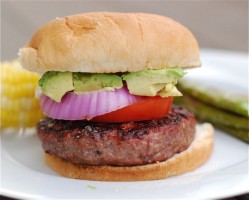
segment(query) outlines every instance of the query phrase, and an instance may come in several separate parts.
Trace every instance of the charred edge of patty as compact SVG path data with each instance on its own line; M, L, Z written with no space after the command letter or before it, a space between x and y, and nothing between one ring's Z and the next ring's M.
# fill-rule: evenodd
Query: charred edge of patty
M47 117L38 124L38 134L42 142L43 149L47 152L53 155L76 164L91 165L112 165L116 166L133 165L141 165L164 161L188 148L194 138L196 121L193 114L178 106L173 106L169 114L163 118L156 120L151 120L138 122L116 123L101 123L81 120L77 121L55 120ZM110 142L109 146L105 145Z
M144 136L148 134L151 128L166 126L164 125L173 126L179 124L183 119L194 118L194 116L192 113L185 111L187 110L180 106L173 106L169 114L163 118L157 120L139 121L135 122L115 123L105 123L95 122L83 120L71 120L73 121L65 120L58 120L50 118L45 118L40 121L37 128L39 132L41 130L46 130L46 134L52 134L56 135L57 139L59 140L63 139L63 134L76 129L79 131L74 136L76 140L81 138L85 134L89 134L89 136L96 140L105 138L106 132L110 131L114 131L116 130L119 135L120 139L124 140L131 137L140 139L144 138Z

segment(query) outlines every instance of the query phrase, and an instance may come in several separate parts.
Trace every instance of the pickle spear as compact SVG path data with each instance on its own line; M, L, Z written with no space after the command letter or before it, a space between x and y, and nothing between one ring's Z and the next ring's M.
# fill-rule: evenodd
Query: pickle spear
M248 97L247 95L243 96L239 95L233 95L230 93L225 92L227 91L218 90L212 87L203 85L198 83L198 84L195 83L190 81L184 80L183 80L179 83L178 87L181 92L186 93L191 96L201 101L222 109L227 110L246 117L249 117L249 104Z

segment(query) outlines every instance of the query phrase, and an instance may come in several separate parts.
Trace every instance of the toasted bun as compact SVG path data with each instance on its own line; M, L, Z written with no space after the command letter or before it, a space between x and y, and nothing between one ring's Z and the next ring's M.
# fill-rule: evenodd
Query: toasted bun
M197 125L196 130L196 135L194 140L188 149L176 155L164 162L159 163L140 166L126 167L102 166L79 166L66 161L62 160L47 153L45 155L45 160L48 165L57 172L65 177L79 179L87 180L110 181L131 181L154 180L163 179L172 176L178 175L195 169L208 160L212 151L214 144L214 130L211 124L206 123L201 125Z
M29 70L42 73L48 71L66 71L79 72L102 73L129 72L151 69L159 69L179 66L183 68L200 66L199 50L197 41L189 30L177 22L167 17L150 14L138 13L119 13L97 12L95 13L85 13L56 19L42 27L36 32L28 44L20 50L19 55L23 67Z

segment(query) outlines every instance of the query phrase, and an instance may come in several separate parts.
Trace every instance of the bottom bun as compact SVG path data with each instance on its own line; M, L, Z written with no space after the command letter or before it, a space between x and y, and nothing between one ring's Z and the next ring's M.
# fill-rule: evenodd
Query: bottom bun
M110 181L135 181L154 180L163 179L172 176L178 175L195 169L201 165L208 160L212 151L214 144L214 131L213 126L207 123L196 126L196 135L193 141L187 150L175 155L169 159L165 161L152 164L137 166L126 167L106 166L90 166L76 165L49 154L45 152L45 160L48 166L49 166L57 172L65 177L79 179L87 180Z

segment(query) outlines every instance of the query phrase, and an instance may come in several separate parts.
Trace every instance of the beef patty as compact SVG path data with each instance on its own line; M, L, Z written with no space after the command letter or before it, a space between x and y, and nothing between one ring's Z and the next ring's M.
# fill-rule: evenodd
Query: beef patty
M100 123L80 120L76 121L57 120L49 118L45 118L39 123L37 128L39 137L42 142L43 149L48 153L76 164L89 165L103 165L124 166L141 165L164 161L188 148L194 138L196 121L193 114L180 107L173 106L169 114L163 118L156 120L138 122L118 123Z

